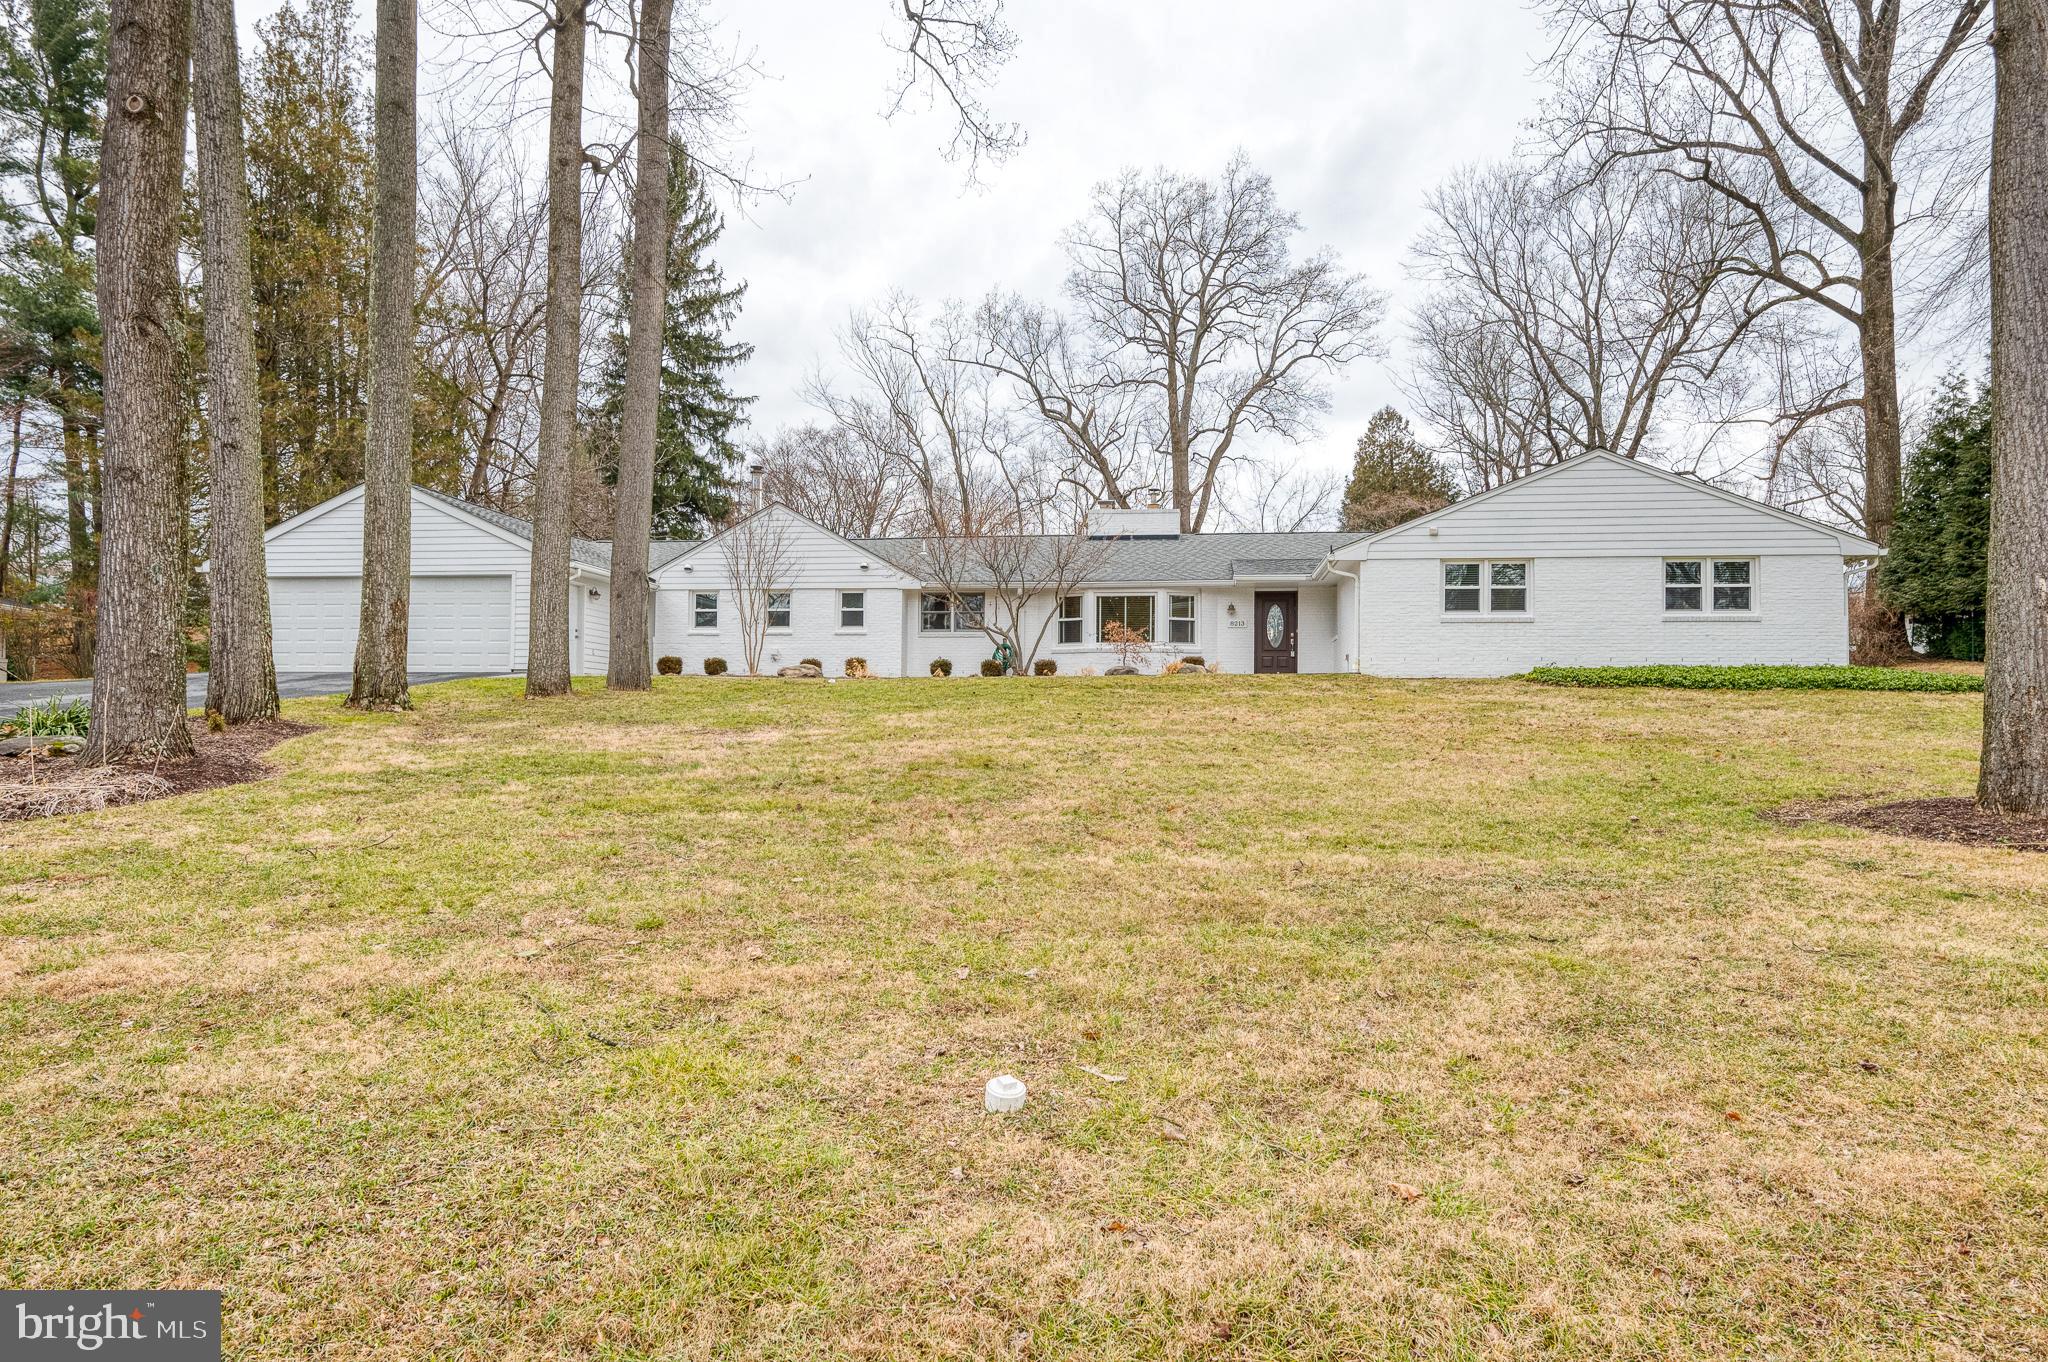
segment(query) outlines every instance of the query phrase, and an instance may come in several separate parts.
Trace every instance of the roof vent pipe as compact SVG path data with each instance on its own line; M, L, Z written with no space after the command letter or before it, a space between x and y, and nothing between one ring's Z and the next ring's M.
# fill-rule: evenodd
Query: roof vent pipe
M758 460L748 464L748 510L757 512L766 504L765 481L766 465Z

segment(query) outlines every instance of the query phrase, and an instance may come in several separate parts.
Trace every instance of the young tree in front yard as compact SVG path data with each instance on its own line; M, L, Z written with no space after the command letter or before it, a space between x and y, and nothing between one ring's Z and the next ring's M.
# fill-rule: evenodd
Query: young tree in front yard
M202 237L203 303L207 366L211 620L206 711L231 724L275 716L278 708L265 567L260 409L254 340L248 192L234 0L198 0L196 7L194 102Z
M1978 800L1993 811L2048 815L2048 362L2048 162L2048 0L1999 0L1995 33L1998 103L1993 138L1991 212L1993 467L1984 736Z
M733 611L740 630L743 656L749 675L759 675L771 611L781 602L788 602L789 576L795 560L787 522L782 513L771 507L744 516L725 531L718 542Z
M1007 652L1011 673L1028 675L1056 620L1061 599L1077 590L1100 566L1107 552L1106 541L1089 538L1083 526L1066 533L1035 533L1014 528L1014 517L993 515L979 523L933 527L941 531L915 540L911 573L939 587L952 602L978 595L984 604L970 621L998 650Z
M186 719L182 614L187 579L183 537L185 439L177 266L179 202L184 159L192 15L190 0L116 0L110 14L107 113L97 227L98 303L103 329L106 388L101 550L97 618L98 641L86 759L98 765L127 758L176 758L193 750Z
M1352 470L1343 492L1341 524L1346 531L1377 532L1451 504L1458 497L1456 484L1431 451L1416 438L1408 421L1391 405L1376 413L1357 442Z

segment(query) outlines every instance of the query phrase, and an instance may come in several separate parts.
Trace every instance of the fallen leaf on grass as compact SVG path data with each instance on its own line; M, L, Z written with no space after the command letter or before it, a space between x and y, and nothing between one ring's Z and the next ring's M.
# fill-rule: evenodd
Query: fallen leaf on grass
M540 942L523 938L513 941L512 946L512 953L519 958L529 958L537 956L542 953L543 948Z
M955 969L955 978L961 980L969 978L971 971L969 967L962 966Z
M1174 1122L1165 1118L1157 1118L1160 1129L1161 1138L1171 1142L1186 1143L1188 1139L1186 1132Z
M765 957L766 951L764 947L757 943L749 943L744 949L744 957L749 960L759 960Z
M1126 1076L1112 1074L1089 1065L1082 1064L1076 1066L1080 1071L1113 1084L1120 1084L1127 1081Z
M1387 1186L1387 1190L1404 1202L1413 1202L1422 1198L1424 1194L1421 1189L1410 1184L1399 1182L1389 1182Z
M1744 1119L1741 1113L1735 1110L1730 1109L1723 1112L1724 1119L1731 1122L1740 1122Z

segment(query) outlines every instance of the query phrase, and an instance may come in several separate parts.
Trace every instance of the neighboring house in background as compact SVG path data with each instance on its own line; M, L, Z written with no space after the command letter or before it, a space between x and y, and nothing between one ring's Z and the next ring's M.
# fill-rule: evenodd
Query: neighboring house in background
M1115 664L1102 632L1114 620L1149 633L1154 665L1193 655L1233 672L1354 672L1398 676L1499 676L1544 664L1843 663L1849 651L1844 565L1882 553L1864 538L1635 461L1597 452L1560 464L1381 533L1181 534L1173 510L1097 510L1089 530L1106 543L1080 588L1057 601L1040 597L1025 631L1065 673ZM916 540L846 540L778 505L754 513L781 518L789 570L770 598L763 670L815 657L834 675L854 656L879 675L924 674L938 657L969 673L993 646L971 621L980 604L965 586L954 598L919 578ZM529 533L525 522L423 491L414 492L412 666L437 670L512 671L524 666ZM267 537L280 671L344 671L352 664L359 600L360 488L275 527ZM711 656L741 669L743 653L725 556L718 539L652 545L653 654L678 656L692 674ZM572 548L572 670L603 673L609 640L610 546L580 539Z

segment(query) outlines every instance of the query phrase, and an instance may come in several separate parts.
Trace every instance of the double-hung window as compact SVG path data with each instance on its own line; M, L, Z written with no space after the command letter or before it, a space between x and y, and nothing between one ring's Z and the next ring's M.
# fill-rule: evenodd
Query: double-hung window
M718 604L718 592L693 592L693 627L699 629L716 629L719 623Z
M865 629L865 600L864 591L842 591L840 595L840 629Z
M1749 613L1754 610L1755 562L1749 559L1668 559L1664 565L1665 611L1670 614Z
M1172 644L1193 644L1195 640L1195 597L1191 595L1169 595L1168 642Z
M985 607L985 595L981 593L963 593L955 597L940 593L923 593L920 602L920 629L925 632L960 632L980 629Z
M1442 566L1442 608L1446 614L1479 614L1522 615L1527 613L1529 564L1525 561L1485 561L1445 562Z
M766 592L766 627L773 629L786 629L791 627L792 617L792 593L786 590Z
M1082 597L1078 595L1068 595L1060 598L1057 620L1057 643L1064 645L1080 644L1083 640L1084 627Z
M1107 641L1107 629L1113 623L1120 624L1138 633L1149 641L1154 640L1154 597L1150 595L1103 595L1096 598L1098 624L1097 641Z

